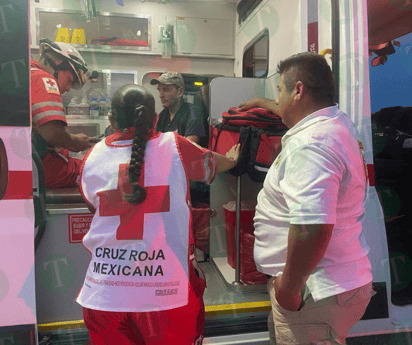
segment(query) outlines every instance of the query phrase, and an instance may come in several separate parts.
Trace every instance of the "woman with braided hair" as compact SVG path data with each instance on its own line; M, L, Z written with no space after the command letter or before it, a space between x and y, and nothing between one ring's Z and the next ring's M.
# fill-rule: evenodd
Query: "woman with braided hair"
M135 85L127 85L120 88L113 96L112 113L109 118L115 133L95 145L83 160L79 185L84 198L95 214L89 231L82 242L92 255L84 283L76 301L83 306L84 320L90 335L90 344L129 345L141 344L164 345L195 345L202 344L205 313L203 304L204 278L200 269L195 270L196 262L194 256L190 212L189 180L212 182L218 172L229 170L236 165L239 154L239 147L235 146L224 156L209 151L174 132L160 133L153 130L156 119L154 98L145 88Z

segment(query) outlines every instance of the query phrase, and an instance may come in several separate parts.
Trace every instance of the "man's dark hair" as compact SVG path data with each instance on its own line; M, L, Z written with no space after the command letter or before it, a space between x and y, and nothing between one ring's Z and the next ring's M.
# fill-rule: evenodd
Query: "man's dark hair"
M92 71L90 75L89 79L98 79L99 77L99 72L97 71Z
M280 61L277 67L277 72L280 75L284 74L284 81L288 92L292 91L295 84L300 80L306 88L308 92L317 103L333 103L335 92L335 81L331 70L325 58L321 55L314 53L306 52L293 55L284 60Z

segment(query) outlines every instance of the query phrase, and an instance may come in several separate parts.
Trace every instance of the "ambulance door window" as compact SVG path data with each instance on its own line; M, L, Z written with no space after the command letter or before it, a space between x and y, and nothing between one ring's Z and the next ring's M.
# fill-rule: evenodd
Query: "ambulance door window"
M254 10L262 1L263 0L240 0L236 6L236 8L238 15L238 23L240 24L245 21Z
M252 41L245 49L243 57L243 70L242 77L256 78L260 78L267 77L268 73L268 66L269 44L269 38L268 31L266 30Z

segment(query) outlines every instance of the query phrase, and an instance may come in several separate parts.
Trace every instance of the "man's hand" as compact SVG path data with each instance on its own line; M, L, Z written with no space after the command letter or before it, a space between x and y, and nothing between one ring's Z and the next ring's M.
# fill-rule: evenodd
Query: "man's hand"
M240 154L240 144L236 144L227 152L225 156L230 159L234 160L236 163L238 159Z
M79 152L88 149L100 140L96 138L88 136L84 134L72 134L67 130L67 126L61 121L50 121L37 128L37 131L43 139L53 147L62 147L74 152Z
M279 115L280 110L280 106L277 104L275 100L273 100L265 98L254 98L242 103L238 107L239 111L245 111L251 108L258 107L260 107L269 110L274 113Z
M90 148L96 143L100 141L100 139L93 137L89 137L82 133L78 133L80 134L73 134L71 135L75 144L76 145L71 145L73 149L67 148L70 150L76 152L78 152L86 150Z
M301 291L310 275L317 266L324 255L328 246L332 233L334 224L290 224L288 236L288 241L287 256L283 274L275 279L275 296L280 306L287 310L294 311L298 310L301 303Z
M252 108L257 107L261 107L261 105L263 98L253 98L255 99L251 99L245 102L244 102L238 106L238 109L241 111L245 111Z
M273 282L275 291L275 296L278 303L283 309L291 311L297 311L299 308L302 302L301 296L301 292L293 289L287 288L287 282L282 281L282 275L275 278Z

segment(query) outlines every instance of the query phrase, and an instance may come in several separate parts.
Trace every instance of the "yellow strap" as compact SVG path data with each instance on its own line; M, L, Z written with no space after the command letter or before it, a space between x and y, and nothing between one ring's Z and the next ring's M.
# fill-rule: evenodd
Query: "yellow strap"
M213 305L207 306L205 307L206 315L207 316L225 315L245 313L251 313L262 312L271 310L271 301L261 301L259 302L249 302L233 304ZM83 320L78 320L74 321L68 321L51 323L39 324L38 328L40 332L44 332L56 330L61 329L84 328L86 327Z
M332 49L324 49L320 52L320 55L326 56L324 55L328 54L332 55L333 52Z

